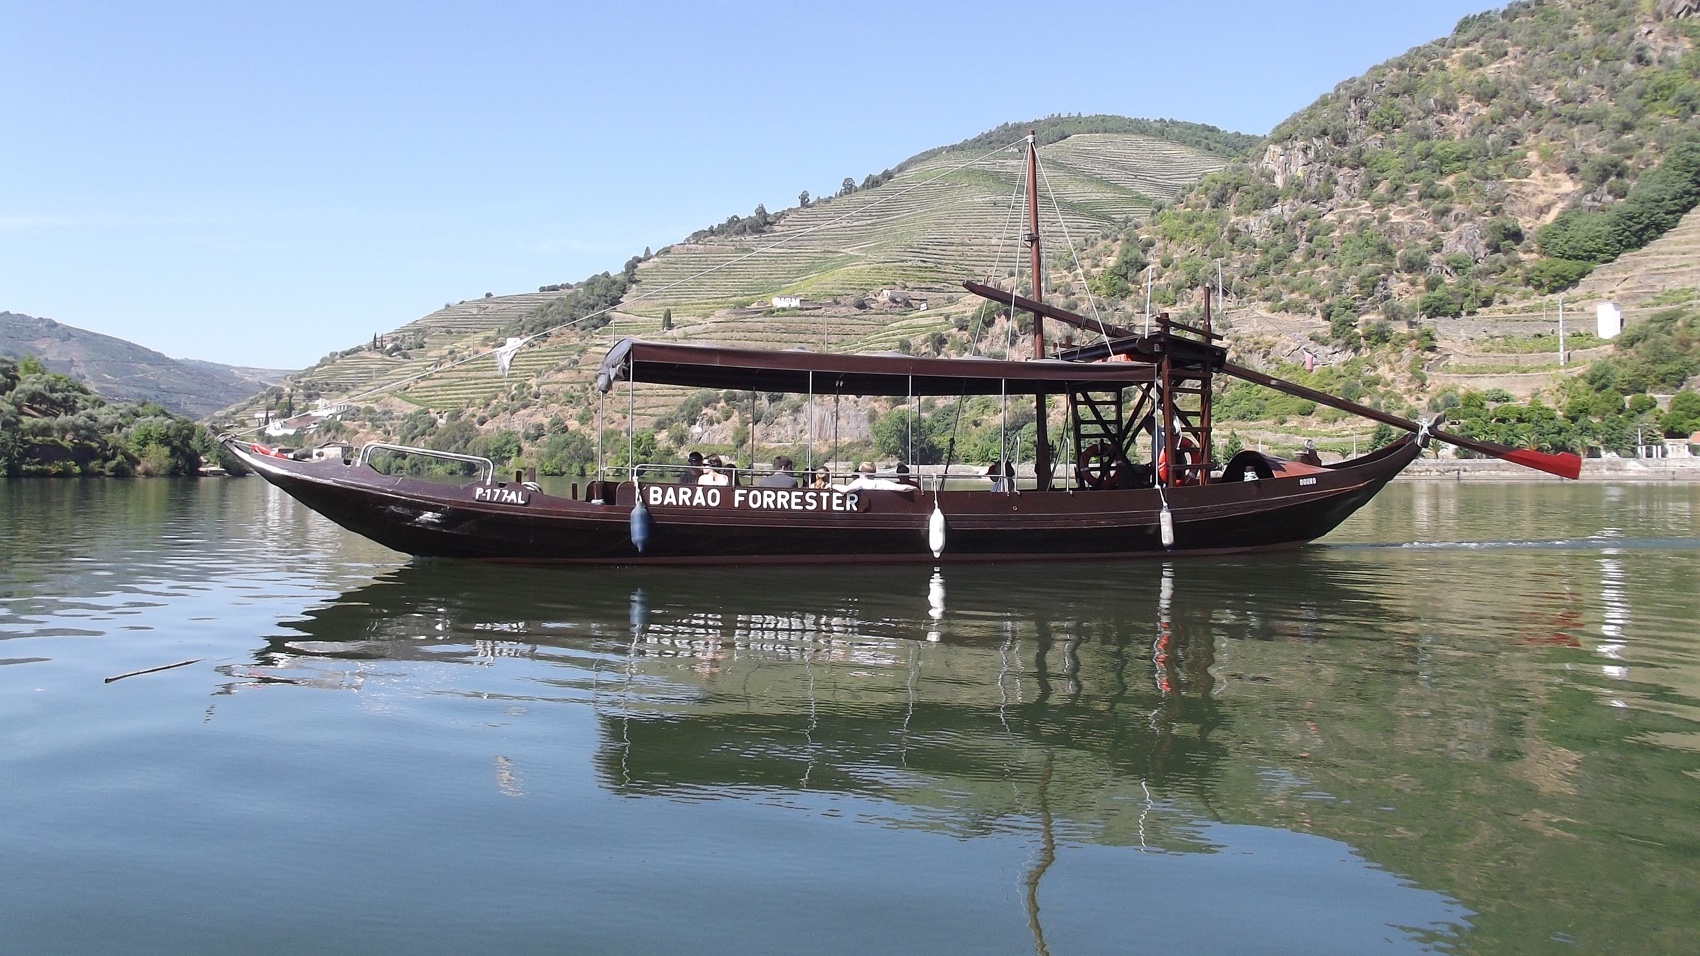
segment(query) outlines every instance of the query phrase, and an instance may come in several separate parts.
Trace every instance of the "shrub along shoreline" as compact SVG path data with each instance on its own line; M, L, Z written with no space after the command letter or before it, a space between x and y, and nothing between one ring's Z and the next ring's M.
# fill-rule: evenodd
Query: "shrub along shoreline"
M67 375L47 371L38 359L26 356L21 361L0 355L0 475L12 477L137 477L198 475L204 463L215 462L232 474L245 474L248 470L224 449L207 429L154 403L110 403Z

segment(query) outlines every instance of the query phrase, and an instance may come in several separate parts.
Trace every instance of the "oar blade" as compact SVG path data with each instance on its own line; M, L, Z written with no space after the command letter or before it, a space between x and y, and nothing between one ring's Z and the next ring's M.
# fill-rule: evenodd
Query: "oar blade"
M1526 448L1514 448L1493 442L1476 440L1435 429L1430 432L1437 439L1476 452L1571 480L1579 479L1583 459L1573 453L1548 453Z
M1550 454L1528 449L1518 449L1505 452L1501 457L1505 460L1574 481L1579 478L1583 459L1573 453Z

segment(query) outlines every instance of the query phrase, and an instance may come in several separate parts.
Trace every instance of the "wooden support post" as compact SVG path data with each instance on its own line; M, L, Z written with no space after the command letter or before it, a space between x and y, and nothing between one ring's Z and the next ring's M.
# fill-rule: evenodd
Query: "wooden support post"
M1213 369L1207 360L1199 381L1200 409L1198 424L1200 449L1197 483L1202 486L1209 483L1213 455L1212 424L1212 399ZM1203 322L1206 343L1212 342L1212 304L1210 289L1206 285L1205 292Z
M1178 447L1177 424L1175 412L1173 378L1173 362L1171 353L1166 350L1159 364L1160 381L1158 385L1161 389L1158 426L1162 441L1158 454L1158 483L1170 486L1178 485L1181 469L1175 455Z

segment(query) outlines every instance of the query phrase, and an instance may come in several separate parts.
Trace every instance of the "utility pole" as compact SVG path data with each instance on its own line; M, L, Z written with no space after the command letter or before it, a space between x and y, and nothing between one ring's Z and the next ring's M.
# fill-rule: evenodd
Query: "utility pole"
M1560 294L1558 301L1558 337L1559 363L1562 367L1566 365L1564 319L1564 295Z
M1143 335L1150 336L1151 315L1152 283L1152 266L1148 264L1145 277L1145 302Z

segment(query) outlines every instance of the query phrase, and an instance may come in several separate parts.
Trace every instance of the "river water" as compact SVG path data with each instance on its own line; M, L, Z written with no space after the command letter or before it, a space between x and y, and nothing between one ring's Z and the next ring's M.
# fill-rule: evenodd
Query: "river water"
M869 569L560 569L412 561L345 533L258 481L0 481L0 953L1400 953L1700 953L1700 486L1397 483L1321 545L1278 556L1118 564ZM106 682L106 678L192 659L197 663Z

